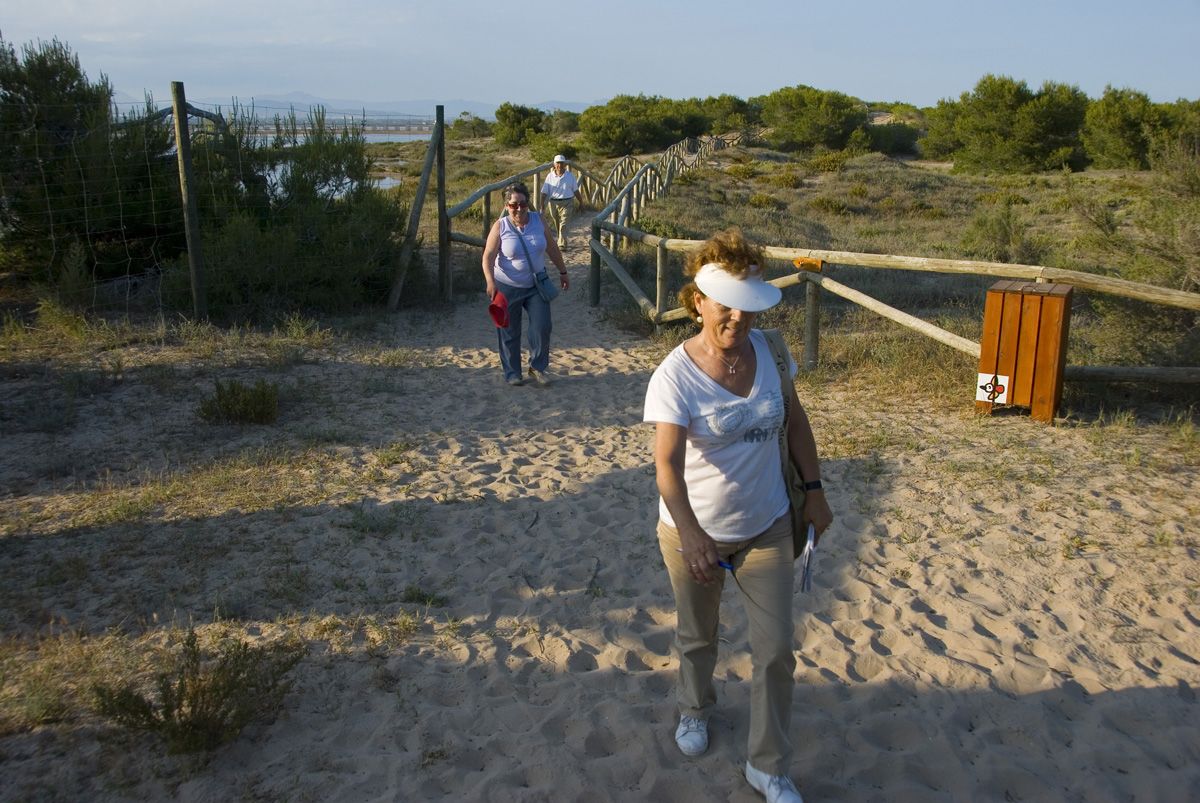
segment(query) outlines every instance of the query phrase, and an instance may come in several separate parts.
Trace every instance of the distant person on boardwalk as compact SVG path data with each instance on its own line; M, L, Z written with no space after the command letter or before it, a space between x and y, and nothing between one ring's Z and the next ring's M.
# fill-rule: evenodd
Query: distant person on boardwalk
M708 748L708 721L717 703L713 675L717 660L720 598L727 573L740 588L748 621L753 670L746 778L771 803L802 800L788 773L793 750L789 734L795 660L793 638L793 546L789 500L781 465L779 436L785 420L783 391L790 394L786 439L794 462L806 482L805 517L820 535L834 518L820 485L821 470L811 426L791 384L784 390L765 335L753 327L756 313L774 306L781 298L780 290L764 281L764 254L734 229L713 236L688 257L686 273L692 280L680 292L680 299L702 331L675 348L654 371L646 394L644 420L656 424L654 456L660 501L657 534L677 605L676 649L679 661L677 700L681 718L674 736L681 752L697 756ZM797 369L789 354L786 358L793 377Z
M528 341L530 354L528 378L537 385L546 385L550 353L550 336L552 327L550 303L542 298L535 285L535 274L545 270L546 255L558 269L558 280L563 291L569 289L569 281L562 255L542 217L529 208L529 193L524 184L514 183L502 190L507 212L491 226L482 256L482 268L489 302L495 302L499 292L507 301L508 325L498 328L498 347L505 380L511 386L523 385L521 353L522 311L529 317Z
M552 171L544 181L541 192L547 199L547 212L557 233L557 244L560 249L565 246L566 239L565 230L571 214L578 204L578 184L574 175L569 171L565 157L560 154L554 157Z

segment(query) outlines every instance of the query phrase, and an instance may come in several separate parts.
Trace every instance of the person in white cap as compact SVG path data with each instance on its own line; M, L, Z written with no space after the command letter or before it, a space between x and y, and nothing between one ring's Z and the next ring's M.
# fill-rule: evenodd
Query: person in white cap
M793 750L789 734L795 664L792 610L794 552L789 501L780 460L780 437L785 434L792 459L806 483L804 517L820 535L834 519L820 484L821 469L812 429L792 385L784 389L765 334L752 327L757 313L778 304L782 291L764 280L764 254L734 229L713 236L688 257L686 273L693 278L680 292L680 299L702 330L673 350L654 371L645 398L644 420L656 424L654 456L659 497L658 541L675 597L677 614L675 646L679 662L677 700L680 718L674 737L684 755L699 755L708 748L708 721L717 703L713 675L717 660L720 598L727 573L741 589L749 630L753 669L746 778L771 803L802 800L788 773ZM789 355L786 359L793 377L797 368ZM789 393L786 433L784 392Z
M566 242L565 231L571 213L578 203L578 184L576 178L567 167L567 160L562 154L554 155L552 170L542 185L541 192L548 202L547 214L557 236L557 244L561 250Z

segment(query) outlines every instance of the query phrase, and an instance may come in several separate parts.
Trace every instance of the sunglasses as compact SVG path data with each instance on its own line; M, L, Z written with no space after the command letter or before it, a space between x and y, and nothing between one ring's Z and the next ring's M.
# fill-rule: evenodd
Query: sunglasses
M514 203L507 203L506 206L511 209L523 209L528 208L528 202L516 202Z

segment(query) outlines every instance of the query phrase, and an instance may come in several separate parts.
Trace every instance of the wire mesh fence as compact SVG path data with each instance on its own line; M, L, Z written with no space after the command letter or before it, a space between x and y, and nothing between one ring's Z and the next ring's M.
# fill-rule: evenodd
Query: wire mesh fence
M334 309L385 299L406 215L397 195L378 189L367 142L428 137L433 117L402 114L331 112L317 106L299 114L291 107L242 105L235 101L227 107L189 103L187 118L194 184L191 188L198 219L211 309L219 316L239 318L309 306ZM179 163L172 107L148 100L142 104L25 102L9 93L0 112L0 270L53 288L68 301L93 306L153 307L185 310L191 308Z

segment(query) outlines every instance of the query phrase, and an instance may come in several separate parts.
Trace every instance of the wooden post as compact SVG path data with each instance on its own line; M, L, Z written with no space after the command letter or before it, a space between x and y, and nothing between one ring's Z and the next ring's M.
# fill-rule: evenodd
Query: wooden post
M411 207L408 225L398 261L397 269L389 295L387 308L391 312L395 312L399 305L408 268L412 253L415 248L423 206L433 169L437 150L437 140L444 135L444 131L439 131L435 126L427 151L416 193Z
M491 219L491 193L489 192L484 194L483 201L483 213L482 234L485 244L490 231L490 227L493 221Z
M593 218L591 229L591 238L593 242L590 244L591 260L589 270L589 298L590 306L594 307L599 305L600 297L600 257L595 245L600 242L601 232L597 219Z
M656 311L659 316L666 311L667 305L666 291L667 253L666 239L660 239L656 249Z
M445 178L444 105L437 105L435 127L442 135L438 137L437 152L438 207L438 226L439 284L445 301L452 301L453 297L452 276L450 262L450 238L449 219L447 215Z
M197 209L190 189L194 182L191 154L187 104L183 82L174 81L171 86L178 168L191 285L194 315L199 319L207 319L207 310L202 248Z
M819 356L819 302L820 288L814 281L806 281L806 304L804 356L804 367L806 371L814 371L817 367Z

